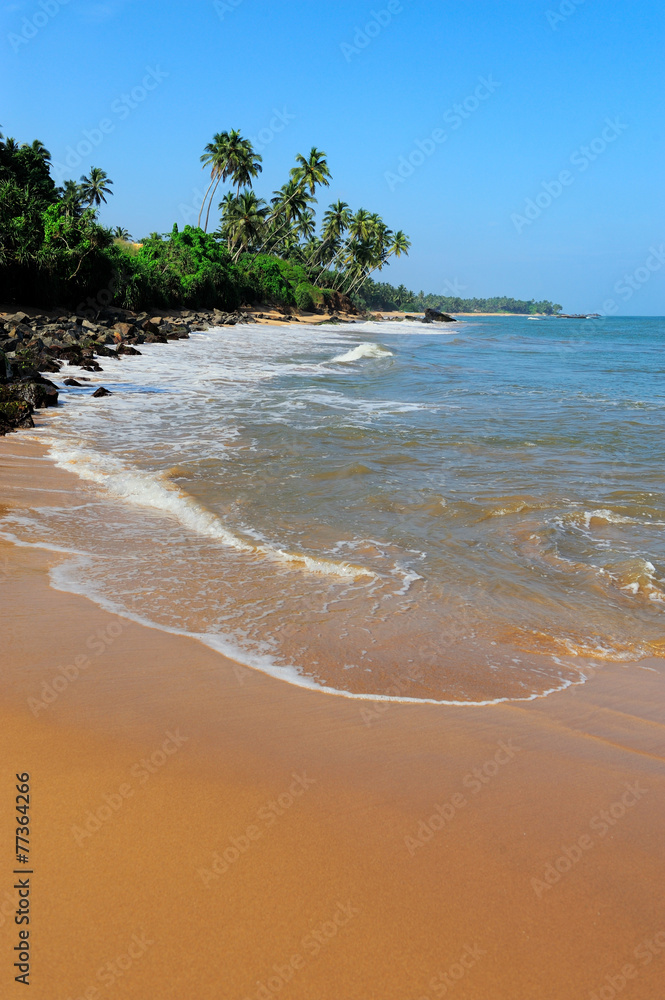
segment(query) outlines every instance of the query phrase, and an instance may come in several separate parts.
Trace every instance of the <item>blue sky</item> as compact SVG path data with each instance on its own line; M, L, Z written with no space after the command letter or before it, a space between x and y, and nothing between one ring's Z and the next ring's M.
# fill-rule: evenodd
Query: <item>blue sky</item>
M198 158L214 132L237 128L261 145L265 168L255 187L265 198L286 179L295 155L315 145L327 152L334 181L318 198L321 208L338 198L379 213L392 228L403 228L413 240L412 253L383 272L384 279L424 290L483 296L502 294L557 300L566 309L636 315L665 315L664 130L662 54L665 40L665 8L655 0L632 4L617 0L378 0L366 3L355 0L194 0L178 3L149 0L2 0L0 80L4 97L0 118L3 132L25 142L40 137L68 176L77 178L93 164L104 168L113 180L115 194L100 216L105 224L126 226L136 238L189 221L206 182Z

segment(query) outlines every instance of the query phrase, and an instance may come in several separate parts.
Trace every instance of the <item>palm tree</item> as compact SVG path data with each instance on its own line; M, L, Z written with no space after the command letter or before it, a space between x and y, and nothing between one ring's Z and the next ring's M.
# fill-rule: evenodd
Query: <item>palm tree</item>
M234 257L234 261L238 259L241 253L260 239L265 230L266 218L269 210L267 205L263 199L258 199L254 191L246 190L235 200L234 205L230 210L228 224L232 242L231 246L232 250L238 243L238 248Z
M87 178L84 174L81 178L81 197L83 202L90 206L94 205L98 208L102 201L106 204L106 195L112 195L113 193L110 189L113 184L109 179L105 171L97 167L91 167L90 174Z
M314 195L316 186L329 186L331 177L326 158L326 154L313 146L307 159L299 153L296 157L296 166L291 171L291 177L304 187L309 189L310 194Z
M49 163L51 160L51 154L40 140L34 140L32 144L23 143L21 148L29 148L37 155L41 157L45 163Z
M221 181L231 177L236 185L238 197L242 185L251 186L251 180L261 172L262 157L254 151L250 141L243 138L237 129L230 132L218 133L213 137L213 141L207 145L201 158L204 167L209 166L211 170L211 182L205 194L197 224L199 228L204 207L209 196L205 227L207 231L211 206L218 186Z
M114 238L123 240L124 241L131 241L131 236L126 228L123 228L117 225L113 231Z
M326 158L326 154L312 146L308 158L299 153L296 157L296 165L290 172L291 181L288 186L291 192L286 200L278 205L278 210L284 212L287 227L290 221L289 217L286 211L291 201L308 190L310 201L316 202L314 195L317 185L329 186L331 177ZM282 227L278 227L270 234L278 237ZM274 211L271 221L275 221L278 213ZM264 249L265 243L260 249Z
M80 212L82 203L82 194L80 186L72 179L65 181L63 188L57 189L57 193L61 196L64 207L67 215L77 216Z

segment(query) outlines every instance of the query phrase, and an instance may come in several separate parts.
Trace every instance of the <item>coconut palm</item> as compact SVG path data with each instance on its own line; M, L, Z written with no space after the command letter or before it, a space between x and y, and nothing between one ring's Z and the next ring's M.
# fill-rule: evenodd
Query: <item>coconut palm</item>
M197 225L200 226L202 213L209 196L205 227L207 231L211 206L219 183L231 177L237 189L236 197L239 196L241 186L251 186L251 180L261 172L262 157L254 151L250 141L243 138L237 129L230 132L218 133L213 137L213 141L207 145L201 158L204 168L209 165L211 172L211 181L204 197Z
M131 236L126 228L123 228L117 225L113 231L114 238L119 239L126 241L131 241Z
M51 160L51 155L49 151L40 140L34 140L32 144L23 143L21 148L31 149L33 153L39 156L45 163L49 163Z
M82 195L80 186L72 179L65 181L63 188L58 188L56 193L60 195L67 215L70 216L76 216L80 213L82 205Z
M231 237L231 249L238 247L233 260L238 260L241 253L259 240L265 231L266 218L269 211L267 204L263 199L259 199L252 190L244 190L235 201L233 208L230 210L228 223Z
M112 195L113 193L110 189L113 184L105 171L97 167L91 167L89 176L82 175L80 188L81 194L81 199L85 205L98 207L103 201L106 205L106 195Z
M311 195L314 195L317 186L329 186L331 177L326 158L326 154L313 146L307 158L300 154L296 156L296 166L291 171L291 177L306 189L308 188Z

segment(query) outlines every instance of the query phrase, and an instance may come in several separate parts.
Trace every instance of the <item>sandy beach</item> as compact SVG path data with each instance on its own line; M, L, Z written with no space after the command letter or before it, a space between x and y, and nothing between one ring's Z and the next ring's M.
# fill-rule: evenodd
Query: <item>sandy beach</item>
M630 996L631 1000L655 1000L665 967L663 723L665 684L661 659L626 668L611 664L582 685L534 702L463 708L355 701L298 688L235 664L195 641L117 618L82 597L51 589L47 571L65 557L55 552L3 543L0 551L3 627L1 746L6 775L0 809L5 842L0 934L5 957L18 944L12 870L13 772L30 772L32 791L32 995L42 1000L113 997L175 1000L287 996L296 1000L408 1000L448 996L503 1000ZM43 504L76 505L79 481L49 464L43 449L22 433L0 442L1 506L19 504L27 491L41 490ZM3 968L3 997L23 995Z

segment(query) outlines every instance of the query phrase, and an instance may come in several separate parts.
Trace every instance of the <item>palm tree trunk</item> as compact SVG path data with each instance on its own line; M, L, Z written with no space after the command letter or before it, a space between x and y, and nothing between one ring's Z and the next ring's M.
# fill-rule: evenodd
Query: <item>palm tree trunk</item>
M214 174L213 174L208 188L204 196L202 204L197 223L197 228L200 228L200 223L203 212L208 195L212 186L214 182L215 178Z
M207 232L208 225L211 206L218 186L221 180L221 175L217 177L217 181L211 195L210 194L210 199L206 216L206 220L204 232L208 233Z

